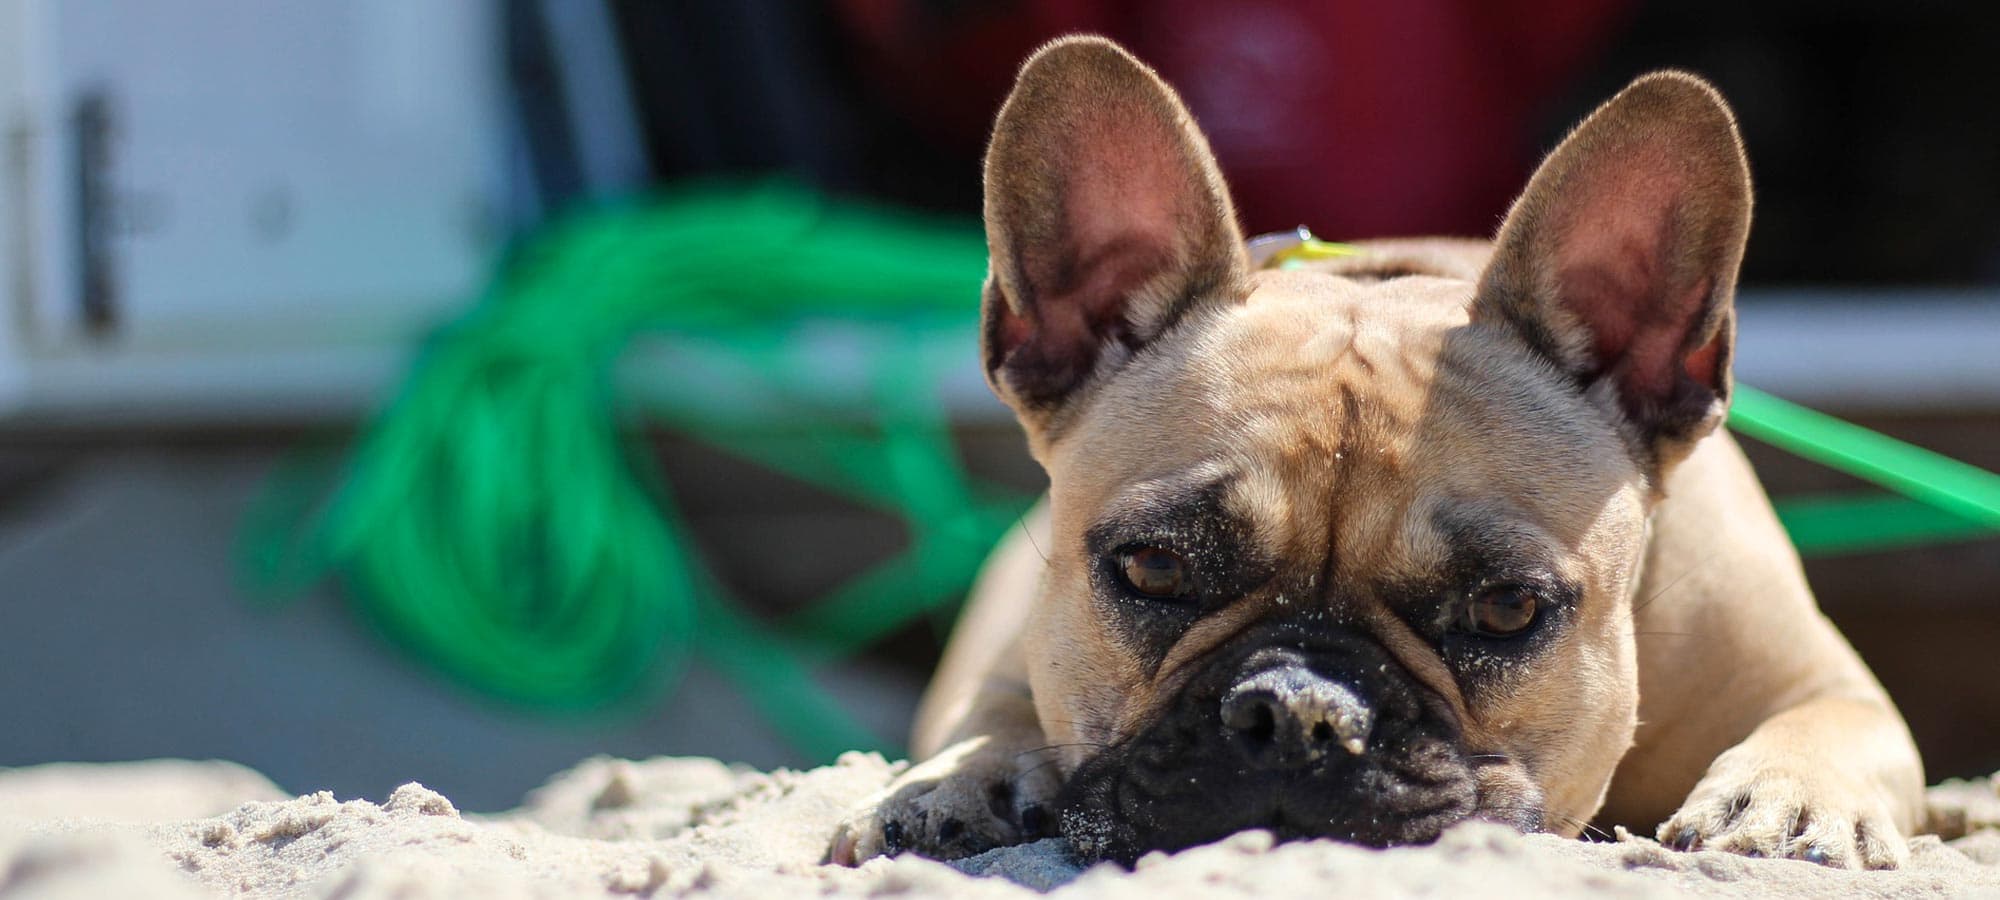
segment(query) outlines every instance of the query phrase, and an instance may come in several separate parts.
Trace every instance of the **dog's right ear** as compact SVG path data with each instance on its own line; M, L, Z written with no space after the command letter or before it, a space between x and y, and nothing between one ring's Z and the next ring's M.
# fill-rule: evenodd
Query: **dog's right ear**
M1059 433L1070 405L1092 384L1168 329L1196 304L1241 298L1248 264L1229 198L1210 150L1181 101L1152 71L1110 40L1075 36L1046 45L1026 62L997 120L985 164L985 220L990 262L982 309L982 354L990 384L1019 415L1036 445Z

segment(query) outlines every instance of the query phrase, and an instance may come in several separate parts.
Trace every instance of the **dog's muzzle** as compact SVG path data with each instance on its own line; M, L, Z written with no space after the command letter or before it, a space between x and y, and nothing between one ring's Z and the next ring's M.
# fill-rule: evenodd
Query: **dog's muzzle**
M1081 855L1130 862L1150 850L1174 850L1215 840L1242 829L1266 828L1282 839L1328 837L1375 846L1428 842L1445 828L1472 815L1477 805L1476 779L1454 718L1377 643L1361 636L1263 625L1221 647L1146 728L1087 759L1070 777L1061 800L1063 831Z

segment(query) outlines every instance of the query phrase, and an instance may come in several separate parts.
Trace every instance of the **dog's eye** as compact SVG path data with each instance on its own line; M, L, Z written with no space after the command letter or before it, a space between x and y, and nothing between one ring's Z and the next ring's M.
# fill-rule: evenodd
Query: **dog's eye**
M1144 596L1167 599L1186 596L1191 591L1192 583L1185 560L1172 551L1157 547L1140 547L1121 552L1119 562L1123 577L1130 588Z
M1526 630L1535 620L1539 605L1538 596L1526 589L1515 585L1486 589L1467 604L1464 622L1465 629L1476 634L1492 637L1508 637Z

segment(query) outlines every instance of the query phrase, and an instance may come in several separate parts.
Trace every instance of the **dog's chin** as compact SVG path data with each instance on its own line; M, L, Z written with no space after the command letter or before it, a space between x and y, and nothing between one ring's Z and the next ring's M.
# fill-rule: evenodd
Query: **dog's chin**
M1131 864L1147 852L1177 850L1209 843L1243 830L1263 829L1282 841L1324 838L1375 847L1429 843L1453 825L1476 817L1531 832L1542 828L1541 796L1523 778L1500 771L1514 766L1474 762L1446 741L1422 741L1381 757L1343 757L1289 773L1256 772L1232 765L1188 762L1166 766L1146 759L1147 753L1118 746L1097 754L1070 776L1059 804L1061 831L1080 858Z

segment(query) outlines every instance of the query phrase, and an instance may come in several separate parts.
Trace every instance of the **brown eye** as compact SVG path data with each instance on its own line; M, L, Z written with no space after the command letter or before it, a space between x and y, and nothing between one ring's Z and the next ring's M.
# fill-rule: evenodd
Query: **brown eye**
M1523 588L1510 586L1489 589L1476 596L1467 606L1465 625L1473 633L1493 637L1506 637L1522 632L1534 622L1539 604L1538 596Z
M1184 558L1173 552L1159 547L1140 547L1120 554L1121 569L1127 585L1142 595L1158 598L1178 598L1186 595L1192 586Z

